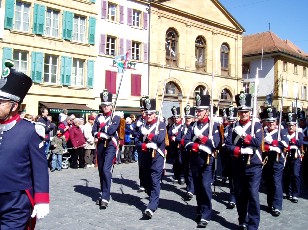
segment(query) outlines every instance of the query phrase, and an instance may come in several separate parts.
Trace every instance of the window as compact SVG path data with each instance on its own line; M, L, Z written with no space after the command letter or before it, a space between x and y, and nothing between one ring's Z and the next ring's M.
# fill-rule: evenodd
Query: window
M16 1L15 14L15 18L14 29L27 32L29 31L30 17L30 4Z
M73 40L76 41L81 42L85 42L85 37L86 25L86 21L85 17L78 16L74 16L74 20L73 35Z
M308 87L304 86L302 88L302 98L300 99L305 100L307 99L307 88Z
M166 64L170 65L171 66L177 66L177 59L178 49L177 51L178 36L176 32L173 30L171 29L167 31L166 36L165 45L166 43Z
M134 60L140 60L140 49L141 43L133 41L132 43L131 52L133 61Z
M52 9L47 9L46 15L45 30L45 35L53 37L58 37L59 31L59 12Z
M196 66L197 68L201 67L205 67L205 52L206 44L204 38L198 36L195 42L195 52Z
M247 76L250 72L250 67L249 63L243 63L242 70L242 74L247 74ZM244 75L243 78L245 77Z
M283 84L284 88L283 86L283 96L286 97L288 96L288 81L286 80L282 80L284 81Z
M169 94L175 95L176 93L176 89L177 89L176 85L172 82L168 82L170 83L167 83L166 88L166 92L164 93Z
M299 93L298 90L299 92L298 87L298 83L294 83L294 98L298 98L299 94Z
M106 49L106 54L108 55L115 56L116 54L116 38L111 36L107 36Z
M303 76L306 77L307 75L307 68L305 67L303 67Z
M298 74L298 67L295 63L294 66L294 74Z
M44 82L49 83L56 84L57 82L57 77L58 61L58 57L56 56L45 54L44 63Z
M15 69L20 72L27 73L28 59L28 52L26 51L14 50L13 54L13 58Z
M132 21L132 25L138 27L142 26L141 25L141 12L136 10L133 10Z
M228 70L229 66L228 68L229 62L229 49L227 45L225 44L224 43L221 47L221 51L220 49L221 55L221 68L225 70Z
M79 59L73 59L72 71L71 78L71 85L78 86L83 86L84 84L84 61Z
M287 70L287 65L288 67L287 62L283 62L283 71L286 72Z
M197 88L196 86L194 93L195 91L195 96L196 94L203 95L207 95L207 89L203 86L198 86Z
M112 3L108 3L108 19L112 21L116 21L117 19L117 5Z

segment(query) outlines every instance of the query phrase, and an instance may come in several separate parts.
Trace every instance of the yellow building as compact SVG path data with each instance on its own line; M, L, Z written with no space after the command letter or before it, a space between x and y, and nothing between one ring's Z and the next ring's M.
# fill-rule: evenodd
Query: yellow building
M183 108L188 101L190 105L194 104L195 93L209 94L213 93L214 104L218 105L220 108L231 103L234 99L235 94L239 93L242 76L242 35L244 29L217 0L196 0L192 1L172 0L168 1L152 1L149 6L150 10L150 50L149 63L150 67L149 82L149 93L151 98L157 98L158 107L160 108L162 96L164 91L163 116L171 116L170 108L174 105ZM214 74L214 83L212 83L212 74Z
M94 109L97 109L97 104L94 100L93 83L94 77L94 66L97 55L95 47L95 32L97 11L95 0L67 0L63 1L55 0L29 0L25 1L13 0L6 0L1 6L4 10L4 30L0 45L3 51L2 62L6 59L13 59L17 70L25 73L32 78L34 83L24 101L21 108L27 113L37 115L39 106L46 105L50 110L50 112L57 113L64 108L69 109L69 113L73 113L81 115Z

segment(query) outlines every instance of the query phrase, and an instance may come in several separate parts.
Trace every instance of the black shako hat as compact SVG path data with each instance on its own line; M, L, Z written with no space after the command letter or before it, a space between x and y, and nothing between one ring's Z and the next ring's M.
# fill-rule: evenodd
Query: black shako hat
M145 113L150 114L156 113L156 99L151 99L147 98L143 101L143 105Z
M266 109L265 107L260 115L260 117L263 121L263 119L266 121L276 121L277 119L277 112L276 108L272 107L267 107Z
M112 105L112 93L108 92L107 88L106 90L105 88L101 94L100 92L101 104L102 105Z
M251 111L252 109L251 105L251 101L252 97L251 94L244 93L242 90L239 95L238 93L235 97L236 102L238 111Z
M0 99L7 100L11 100L16 102L20 104L22 102L29 90L32 85L32 81L30 77L29 77L25 74L21 72L19 72L12 68L14 64L12 60L6 60L5 62L5 66L6 66L3 70L2 75L0 79Z
M227 119L232 121L236 119L237 117L237 108L236 108L232 105L223 109L223 116L226 117L227 117Z
M196 104L196 110L200 110L209 109L210 105L210 95L204 95L196 94L195 98Z
M294 124L292 125L297 124L297 115L294 113L289 112L287 116L287 124Z
M172 114L174 118L179 118L180 116L180 107L173 106L171 109Z
M143 103L146 98L148 98L148 96L144 95L140 98L140 110L143 111L144 111L144 104Z
M190 107L190 105L186 105L184 109L184 114L185 118L191 118L195 117L195 109L194 107Z
M305 112L302 110L298 113L298 119L301 120L306 120Z

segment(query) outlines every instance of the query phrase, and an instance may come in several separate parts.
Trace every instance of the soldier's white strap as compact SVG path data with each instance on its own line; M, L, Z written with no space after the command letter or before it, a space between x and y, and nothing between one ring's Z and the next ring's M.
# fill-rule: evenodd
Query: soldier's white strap
M154 123L148 130L150 134L155 128L156 128L157 124L155 121L155 125ZM146 138L146 136L143 136L143 142L145 142ZM144 123L142 127L146 128Z
M245 132L246 134L247 129L250 127L251 123L251 121L248 122L248 123L244 125L243 129ZM240 139L242 137L238 135L237 136L234 141L234 145L236 145ZM239 122L236 123L237 125L233 127L233 131L236 126L239 126Z
M208 122L200 131L197 126L194 126L193 129L195 135L195 130L199 133L202 134L207 128L208 130L209 124ZM194 142L198 137L196 134L193 138L192 141Z

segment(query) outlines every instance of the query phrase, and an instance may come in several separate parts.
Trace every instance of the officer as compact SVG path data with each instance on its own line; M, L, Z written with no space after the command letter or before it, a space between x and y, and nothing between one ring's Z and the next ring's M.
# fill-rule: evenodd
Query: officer
M100 209L106 209L109 203L110 197L110 192L112 175L111 170L116 154L118 150L118 135L117 130L120 124L120 116L116 113L112 114L112 94L105 89L100 95L101 99L101 106L100 104L101 113L96 116L92 130L93 136L98 139L97 148L97 157L98 169L100 178L101 192L102 193L101 200L99 200Z
M184 183L182 166L182 162L181 155L179 150L179 146L180 142L176 138L182 126L182 120L180 116L180 107L177 107L173 106L171 110L173 117L174 122L168 131L168 135L170 143L170 153L173 159L173 166L174 180L179 182L177 183L181 184Z
M184 140L188 130L194 123L195 112L195 108L190 107L190 105L187 105L184 109L184 114L185 122L180 129L176 138L176 141L180 143L180 150L182 165L183 172L186 185L186 193L187 191L185 198L186 200L190 200L192 199L195 192L190 163L190 151L187 151L184 144Z
M303 134L303 150L302 167L302 171L303 179L304 183L308 185L308 155L306 154L308 151L308 129L305 112L304 111L300 111L299 124Z
M235 122L233 126L229 128L227 137L225 143L228 149L234 157L232 164L235 193L236 203L239 219L239 229L258 229L260 217L259 189L262 171L262 159L261 155L262 129L261 125L258 121L253 123L250 119L251 113L251 95L241 92L235 97L240 119ZM252 125L254 125L254 131L252 134Z
M49 186L48 167L46 157L44 150L44 140L45 134L44 127L31 122L25 119L21 119L18 113L18 109L32 84L32 80L26 75L13 69L13 61L7 59L0 81L0 150L1 154L0 167L0 230L11 229L22 229L29 228L34 229L35 222L34 219L30 220L30 216L33 218L44 218L49 212ZM18 144L15 144L17 139ZM31 209L33 211L31 216Z
M211 201L212 197L212 191L211 186L213 175L212 167L214 160L214 150L218 147L220 140L220 136L217 123L210 121L209 117L210 95L201 95L197 94L195 99L196 101L196 114L198 121L192 126L188 130L184 140L185 148L191 153L190 160L197 205L197 215L196 219L198 228L205 228L211 218L212 209L212 205ZM213 136L210 136L211 132Z
M288 113L287 128L287 136L288 140L287 145L287 154L286 163L284 171L285 176L284 181L285 191L287 199L288 199L294 203L298 203L298 197L300 193L300 177L301 155L301 150L303 142L304 137L302 133L297 126L297 115L293 113Z
M163 170L165 153L165 147L166 125L161 121L159 119L156 114L156 100L152 99L146 98L143 102L146 115L146 122L141 126L139 135L139 139L136 144L136 146L142 153L142 167L144 179L144 183L145 189L149 197L149 203L144 213L144 218L151 219L158 206L159 202L160 188L160 182Z
M278 127L276 123L277 117L276 109L271 107L267 107L269 108L264 108L263 113L264 120L266 124L264 128L264 135L263 133L264 141L263 158L266 158L266 163L263 169L263 177L265 181L267 192L267 197L268 211L274 216L279 216L282 209L283 192L282 183L283 171L285 159L284 152L285 145L288 142L286 130L281 130L279 134Z

